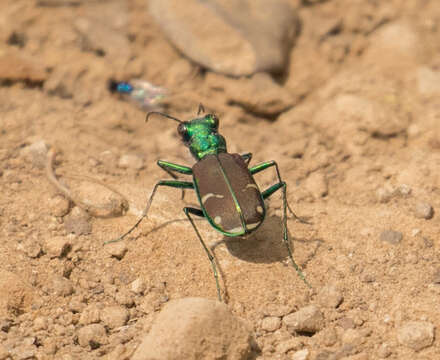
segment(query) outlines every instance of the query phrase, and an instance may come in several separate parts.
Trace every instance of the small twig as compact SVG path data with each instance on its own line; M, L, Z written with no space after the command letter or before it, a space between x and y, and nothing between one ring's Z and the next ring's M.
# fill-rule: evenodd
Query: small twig
M49 180L63 195L77 206L93 217L112 217L118 215L125 210L128 209L128 202L124 196L115 189L99 180L86 176L66 176L69 178L81 180L85 180L96 183L106 188L117 195L122 199L121 203L116 206L112 203L106 206L101 206L88 204L72 194L68 187L59 182L54 171L55 150L52 148L47 152L46 173L47 177ZM119 206L119 210L115 208Z

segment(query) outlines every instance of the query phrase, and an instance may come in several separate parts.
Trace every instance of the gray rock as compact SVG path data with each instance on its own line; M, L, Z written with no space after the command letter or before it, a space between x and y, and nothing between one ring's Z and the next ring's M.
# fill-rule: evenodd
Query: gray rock
M211 70L228 75L239 76L252 74L259 71L279 72L283 70L288 58L288 54L299 27L299 22L293 10L288 3L282 0L274 0L270 1L260 0L188 0L183 2L179 0L150 0L149 5L149 11L162 28L165 33L178 49L192 60Z
M397 331L397 339L399 343L412 349L416 351L419 351L433 344L434 336L434 326L432 323L424 321L410 321L400 327Z

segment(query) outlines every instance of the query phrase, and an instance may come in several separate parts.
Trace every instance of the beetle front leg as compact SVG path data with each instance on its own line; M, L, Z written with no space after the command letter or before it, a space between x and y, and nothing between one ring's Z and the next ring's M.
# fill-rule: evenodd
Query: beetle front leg
M153 200L155 194L159 186L165 186L183 189L194 189L194 186L192 182L181 181L175 180L160 180L155 186L144 210L141 217L138 220L129 230L122 235L115 239L107 241L103 245L120 241L133 231L142 221L147 215Z
M166 161L162 160L158 160L157 163L158 166L169 174L173 179L177 180L179 178L178 177L175 173L175 172L186 175L192 175L192 169L189 167L182 165L176 164ZM181 200L184 200L185 191L182 188L182 193Z
M219 286L218 274L215 262L214 257L209 250L202 238L193 220L190 215L191 214L201 217L204 217L202 210L194 208L188 207L184 207L183 210L191 223L195 231L200 242L206 253L211 264L215 279L219 301L222 301L221 295L220 284Z

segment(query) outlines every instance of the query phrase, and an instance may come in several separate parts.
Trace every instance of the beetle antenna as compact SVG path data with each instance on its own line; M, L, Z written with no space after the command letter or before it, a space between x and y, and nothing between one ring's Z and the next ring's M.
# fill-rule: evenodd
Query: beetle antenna
M200 115L201 113L205 113L205 109L202 103L200 103L198 109L197 115Z
M174 117L167 114L161 112L157 112L153 111L154 112L149 112L146 116L145 122L147 122L150 116L155 114L160 115L167 118L171 119L180 123L184 123L182 121Z

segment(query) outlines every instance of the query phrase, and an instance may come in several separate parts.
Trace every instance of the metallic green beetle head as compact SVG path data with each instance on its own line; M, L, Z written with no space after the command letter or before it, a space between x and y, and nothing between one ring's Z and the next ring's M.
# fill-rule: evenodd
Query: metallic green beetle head
M226 152L226 142L223 136L218 133L218 129L219 121L217 116L213 114L208 114L204 116L180 123L177 130L185 145L188 146L193 156L198 160L209 154L217 154Z
M151 114L158 114L173 120L179 122L177 130L182 139L183 143L189 148L196 160L200 160L207 155L223 153L227 152L226 142L223 136L218 133L219 118L213 114L206 114L205 116L196 118L189 121L182 121L169 115L158 112L149 112L146 119L147 120Z

